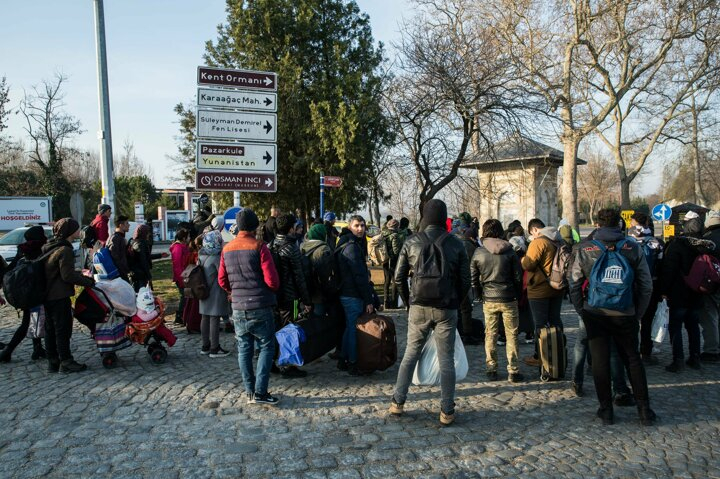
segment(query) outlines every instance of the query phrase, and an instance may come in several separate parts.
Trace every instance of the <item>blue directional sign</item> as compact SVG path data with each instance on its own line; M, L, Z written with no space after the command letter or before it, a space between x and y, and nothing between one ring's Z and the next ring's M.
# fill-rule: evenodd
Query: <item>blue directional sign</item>
M652 216L655 220L660 221L665 221L669 220L671 216L672 210L667 204L658 204L653 208L652 212Z
M243 209L240 207L230 207L224 214L224 230L229 231L231 226L236 223L236 215Z

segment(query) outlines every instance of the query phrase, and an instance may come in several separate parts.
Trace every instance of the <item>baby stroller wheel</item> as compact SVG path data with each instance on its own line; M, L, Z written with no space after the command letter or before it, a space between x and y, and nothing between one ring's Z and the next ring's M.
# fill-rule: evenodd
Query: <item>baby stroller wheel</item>
M147 349L149 355L152 356L153 353L157 350L159 345L158 344L153 342L153 343L148 344Z
M160 364L165 363L167 356L167 352L163 347L157 346L159 347L154 348L150 354L151 360L154 364Z
M540 378L542 382L548 382L550 381L550 377L549 375L545 373L541 373Z
M106 369L110 369L114 368L117 364L117 355L114 353L105 353L103 354L102 355L102 364Z

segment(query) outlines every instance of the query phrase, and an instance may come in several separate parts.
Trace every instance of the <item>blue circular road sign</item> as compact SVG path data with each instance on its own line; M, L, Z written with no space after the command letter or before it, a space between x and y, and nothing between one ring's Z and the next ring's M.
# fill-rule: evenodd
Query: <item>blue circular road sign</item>
M658 204L653 208L652 212L652 216L654 220L661 221L666 221L670 219L672 213L672 209L666 204Z
M224 230L229 231L231 226L235 224L237 214L243 209L240 207L230 207L224 214Z

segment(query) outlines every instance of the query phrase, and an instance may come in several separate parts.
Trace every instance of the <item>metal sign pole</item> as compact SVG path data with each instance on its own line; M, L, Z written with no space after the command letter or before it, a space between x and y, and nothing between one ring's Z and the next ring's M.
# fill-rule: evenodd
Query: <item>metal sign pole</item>
M320 178L320 218L323 218L324 216L324 175L325 174L321 173Z

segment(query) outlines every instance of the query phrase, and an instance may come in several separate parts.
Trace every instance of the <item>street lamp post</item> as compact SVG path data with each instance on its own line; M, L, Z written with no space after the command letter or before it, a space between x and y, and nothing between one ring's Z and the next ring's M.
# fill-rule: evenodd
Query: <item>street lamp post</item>
M114 180L110 112L106 47L105 42L105 30L103 0L93 0L95 17L97 69L100 118L100 129L97 134L101 142L101 156L100 167L101 171L102 203L108 204L115 214L115 189ZM113 221L109 221L109 233L112 234L113 226Z

